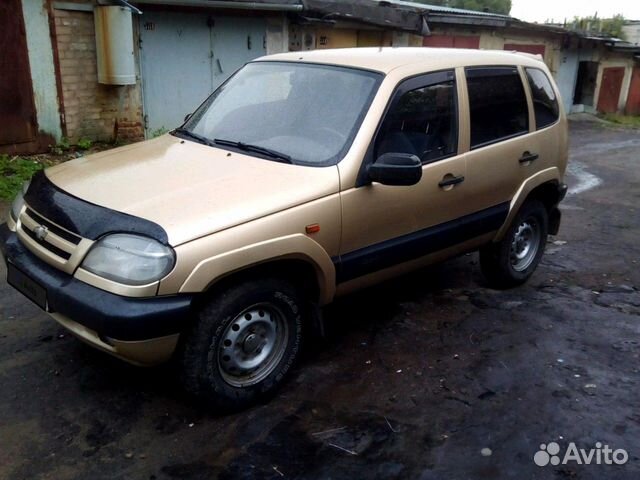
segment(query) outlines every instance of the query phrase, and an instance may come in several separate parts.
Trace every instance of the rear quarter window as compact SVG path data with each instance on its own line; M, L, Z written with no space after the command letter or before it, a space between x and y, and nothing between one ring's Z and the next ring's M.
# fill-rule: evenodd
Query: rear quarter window
M526 72L531 91L536 123L536 127L538 130L554 124L559 119L559 109L558 100L548 77L542 70L534 68L526 68Z
M468 87L471 131L471 148L476 148L521 134L527 133L529 129L528 120L528 107L522 79L516 67L474 67L465 69Z

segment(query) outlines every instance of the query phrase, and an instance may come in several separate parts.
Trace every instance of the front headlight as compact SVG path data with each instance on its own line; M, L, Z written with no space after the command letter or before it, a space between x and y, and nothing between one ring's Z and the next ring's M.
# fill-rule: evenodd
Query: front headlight
M172 249L152 239L142 236L127 234L111 234L100 239L91 249L82 264L82 268L97 275L116 282L129 285L145 285L161 279L171 271L175 263L175 255Z
M23 185L21 190L16 196L13 201L11 208L11 216L14 221L17 221L20 214L25 203L24 198L30 184L30 181L26 181Z

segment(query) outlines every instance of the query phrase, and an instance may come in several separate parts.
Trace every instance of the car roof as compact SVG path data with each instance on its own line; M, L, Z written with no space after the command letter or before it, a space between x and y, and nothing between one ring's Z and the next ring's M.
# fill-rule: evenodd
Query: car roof
M366 48L351 48L290 52L261 57L255 61L292 61L308 63L316 63L352 67L388 73L393 70L403 66L424 64L427 70L435 70L462 66L481 65L513 65L540 66L543 60L541 56L517 52L512 52L497 50L484 50L414 47L370 47Z

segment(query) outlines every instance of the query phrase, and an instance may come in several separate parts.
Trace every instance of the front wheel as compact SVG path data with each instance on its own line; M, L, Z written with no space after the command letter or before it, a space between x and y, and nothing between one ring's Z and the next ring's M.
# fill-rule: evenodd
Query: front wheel
M298 357L302 346L303 316L304 309L302 298L290 284L278 279L257 279L235 285L215 296L200 311L196 323L183 342L182 364L185 387L212 407L225 411L237 411L268 397L282 384Z
M548 215L545 206L537 200L529 200L522 207L516 216L509 229L501 241L485 247L480 250L480 262L482 271L485 277L491 285L500 288L507 288L519 285L527 281L536 269L541 260L547 240L548 230Z

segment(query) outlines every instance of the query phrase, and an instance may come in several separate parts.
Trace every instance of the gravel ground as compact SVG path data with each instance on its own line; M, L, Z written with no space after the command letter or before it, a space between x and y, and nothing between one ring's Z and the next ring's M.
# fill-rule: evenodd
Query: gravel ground
M563 224L559 236L551 238L542 265L527 285L510 291L493 291L483 284L475 255L468 255L410 275L343 300L328 310L330 337L313 345L281 394L267 404L236 415L218 416L194 406L181 392L170 367L138 370L82 345L6 284L0 282L0 479L124 479L295 478L324 479L385 478L457 479L470 478L523 478L633 479L640 477L640 270L640 167L640 132L587 122L572 123L571 190L563 206ZM556 441L563 453L572 443L589 451L598 442L629 452L626 465L536 465L532 459L541 445Z

